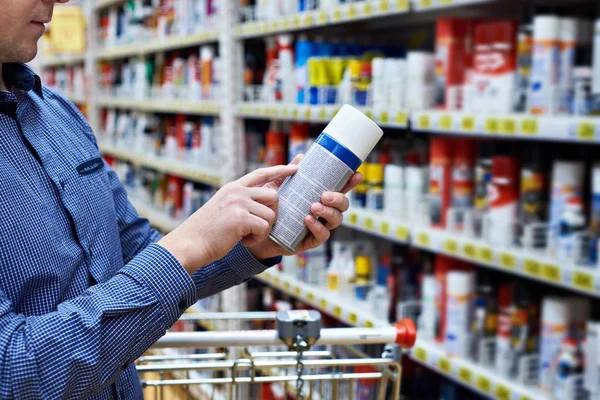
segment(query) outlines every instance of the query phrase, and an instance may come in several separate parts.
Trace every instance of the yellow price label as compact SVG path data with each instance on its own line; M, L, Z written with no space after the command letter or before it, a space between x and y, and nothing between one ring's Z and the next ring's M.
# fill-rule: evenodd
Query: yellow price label
M552 282L560 282L561 278L560 270L557 266L549 264L544 264L542 267L542 276L543 278Z
M399 240L406 241L408 238L408 228L404 226L398 226L395 233L396 238L401 239Z
M462 118L461 123L461 130L464 131L471 132L475 131L476 127L476 122L474 117L470 116L466 116Z
M398 112L397 112L394 119L394 123L397 125L402 126L406 126L408 121L408 115L406 112L400 111Z
M403 11L404 10L408 10L409 8L409 0L397 0L396 3L396 9L399 10Z
M305 26L309 26L313 25L313 20L311 15L307 15L304 17L304 21L303 21Z
M458 376L460 380L467 384L471 384L472 380L472 375L473 375L471 370L465 367L461 367L458 372Z
M380 233L385 234L383 235L388 235L390 231L390 226L388 222L381 222L380 225Z
M418 234L416 239L417 243L418 244L425 247L428 247L430 243L430 239L428 234L424 232Z
M510 389L503 385L497 384L495 390L495 397L499 400L511 400L511 393Z
M343 16L343 13L341 9L339 8L338 8L334 10L333 15L333 20L336 21L336 22L341 20Z
M306 120L310 120L312 115L312 112L310 108L306 108L308 109L305 109L304 114L304 119Z
M536 276L540 276L541 272L541 268L540 263L535 260L529 259L525 259L523 262L523 268L524 272L530 275Z
M534 400L529 397L527 396L522 396L521 395L520 400Z
M351 325L356 325L357 323L357 315L354 313L350 313L349 316L349 321Z
M489 248L484 247L480 247L477 252L477 259L483 262L490 263L494 262L493 261L493 251Z
M427 351L424 349L420 347L416 347L414 351L414 356L415 358L423 363L427 363Z
M453 125L452 116L447 114L443 114L439 119L439 129L447 130L451 130Z
M497 119L495 118L486 118L485 123L485 128L484 126L485 132L492 134L495 134L499 132L499 123Z
M292 115L293 119L298 119L299 115L299 110L298 108L294 108L292 111Z
M320 11L318 15L317 20L319 24L323 24L327 23L327 13L323 11Z
M298 297L301 295L301 291L300 287L295 287L294 290L294 294L297 298Z
M320 109L318 114L318 118L322 120L326 119L327 115L327 113L325 109Z
M374 227L374 223L372 218L366 218L364 222L364 227L369 230L372 230Z
M516 124L517 126L516 120L512 119L504 119L500 121L500 133L508 135L512 135L516 133Z
M579 289L590 291L594 290L594 276L588 272L574 271L572 281L574 286Z
M364 114L370 119L373 119L373 116L372 111L368 110L366 110Z
M283 108L281 114L283 118L287 118L289 115L288 109L287 108Z
M367 16L371 16L373 13L373 8L371 3L370 2L366 2L363 7L363 15Z
M292 25L295 27L299 27L300 23L300 19L299 16L295 16L292 21Z
M444 251L454 255L455 254L458 252L458 244L455 240L451 239L446 239L448 240L445 240L443 245Z
M537 119L533 118L524 118L521 123L521 130L523 134L530 135L537 135L538 131L538 123Z
M271 23L271 27L270 27L272 31L275 31L279 29L279 23L278 21L274 21Z
M274 277L273 282L275 286L279 286L280 282L280 281L279 277Z
M432 7L433 5L433 0L420 0L420 2L419 3L421 8L425 8Z
M468 243L463 245L463 253L466 257L471 258L476 258L476 246L472 244L468 244Z
M313 302L315 298L314 293L310 292L308 294L307 292L307 297L308 301Z
M379 3L379 8L378 6L379 12L388 12L390 9L390 5L389 0L381 0Z
M335 306L333 312L334 316L337 318L341 318L342 314L342 311L340 306Z
M289 291L290 290L290 286L291 286L289 282L284 282L284 289L285 291Z
M326 310L327 308L327 301L325 299L321 299L319 302L319 308L323 310Z
M453 0L439 0L439 3L441 6L450 5L453 3Z
M374 323L371 321L366 321L364 325L367 328L372 328L374 327Z
M425 114L419 117L417 123L417 127L420 129L426 129L424 130L430 129L431 125L431 119L429 115Z
M512 254L506 252L502 252L499 256L499 264L503 267L507 269L512 270L516 269L516 257Z
M358 220L358 215L353 213L351 215L350 213L348 220L350 224L355 225L357 224Z
M578 139L585 140L593 140L595 137L595 126L593 122L585 122L585 121L579 123L577 129L577 135Z
M491 381L487 378L483 376L479 376L476 381L476 388L484 393L489 394L491 390Z
M389 123L389 113L384 111L385 112L381 112L379 116L379 122L385 124Z
M448 358L441 357L440 359L439 357L437 364L439 369L443 372L447 374L450 374L452 369L451 362Z
M356 7L353 5L351 5L348 9L348 15L349 19L355 19L358 15Z
M289 29L291 24L289 19L287 18L285 18L282 23L283 29L287 30L288 29Z

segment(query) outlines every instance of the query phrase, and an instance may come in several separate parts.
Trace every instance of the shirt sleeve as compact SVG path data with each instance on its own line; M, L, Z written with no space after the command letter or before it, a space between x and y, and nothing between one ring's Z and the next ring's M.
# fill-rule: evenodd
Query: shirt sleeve
M12 303L4 294L0 292L0 398L85 398L115 381L133 361L139 357L172 326L184 311L196 301L194 282L177 260L164 248L154 244L144 250L107 282L93 286L77 297L59 304L56 311L43 315L27 317L16 312Z

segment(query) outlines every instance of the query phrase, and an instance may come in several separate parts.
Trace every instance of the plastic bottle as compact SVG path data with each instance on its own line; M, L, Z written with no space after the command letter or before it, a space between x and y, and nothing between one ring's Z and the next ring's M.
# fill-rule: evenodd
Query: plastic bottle
M452 171L451 167L452 157L452 140L445 137L436 137L431 139L430 146L430 166L429 189L429 205L430 209L429 214L432 227L446 228L447 211L451 201L451 183Z
M369 154L383 135L383 131L369 118L349 105L344 105L333 119L326 127L300 163L298 172L283 183L279 190L279 210L278 219L270 234L271 239L285 248L293 252L306 235L308 231L305 225L305 218L309 215L312 204L320 202L322 194L327 191L338 191L342 189L356 170Z
M202 98L205 100L213 100L211 90L213 79L213 72L214 50L213 46L207 45L201 46L201 57L200 55L201 63L202 89Z
M531 114L544 115L552 115L556 113L558 109L558 78L560 57L559 36L559 18L551 15L541 15L534 18L534 45L531 83L528 101L528 109Z

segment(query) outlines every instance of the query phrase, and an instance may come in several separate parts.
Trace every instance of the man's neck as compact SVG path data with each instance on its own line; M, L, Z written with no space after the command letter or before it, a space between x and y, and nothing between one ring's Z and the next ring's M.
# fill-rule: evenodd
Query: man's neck
M3 77L3 65L4 64L0 63L0 91L8 91L8 89L5 84Z

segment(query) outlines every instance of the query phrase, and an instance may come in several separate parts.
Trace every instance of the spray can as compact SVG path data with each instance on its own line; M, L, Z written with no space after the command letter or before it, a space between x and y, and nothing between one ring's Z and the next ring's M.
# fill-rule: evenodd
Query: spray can
M517 112L523 112L526 110L527 98L527 94L529 90L532 65L533 37L530 29L526 27L522 27L518 35L517 50L517 88L514 103L514 110Z
M558 84L559 105L558 110L561 113L568 113L570 109L570 101L573 91L573 70L575 62L575 56L578 34L578 21L574 18L561 18L559 23L560 47L559 79Z
M520 219L524 225L531 223L540 222L545 219L545 212L546 176L544 172L544 167L541 161L541 155L538 149L534 149L526 154L527 159L524 164L521 170L521 194L520 196L521 200Z
M545 297L542 303L542 325L540 341L539 376L540 388L545 391L550 391L552 382L551 371L551 365L554 358L560 348L560 344L569 335L570 319L570 310L569 303L566 299L558 297Z
M577 245L576 235L587 228L583 207L582 199L578 197L570 197L567 201L560 218L557 251L557 259L565 261L578 261L578 254L581 252Z
M595 114L600 110L600 18L596 20L594 28L593 50L592 71L592 109Z
M590 232L591 236L590 245L590 261L595 266L598 262L598 245L600 238L600 163L595 163L592 169L592 197L590 207Z
M476 236L481 236L483 220L487 213L489 208L488 197L488 186L491 182L492 148L490 147L493 145L489 142L483 142L480 147L479 151L479 155L475 169L475 190L474 213L474 229Z
M367 199L367 209L380 211L384 209L384 192L383 188L384 170L384 166L379 163L370 163L367 172L367 182L368 186Z
M266 134L266 153L265 160L268 166L284 165L286 162L285 146L286 136L281 130L278 121L272 121L270 129Z
M584 380L584 386L590 393L590 398L597 398L600 391L600 321L595 319L587 322L586 340L584 346L585 361Z
M530 114L549 115L555 114L558 108L558 100L557 91L559 64L560 57L559 38L559 18L555 16L547 15L536 16L534 20L534 43L532 72L530 90L528 100L528 106Z
M472 318L472 303L474 291L474 272L450 271L447 276L446 288L447 294L446 323L446 329L444 345L449 355L466 357L469 356L470 342L470 326Z
M515 288L514 303L511 310L510 321L510 339L509 364L510 368L508 376L517 377L519 373L518 369L520 358L524 355L535 353L537 350L537 341L539 334L539 311L538 304L532 301L531 288L522 281L518 281Z
M475 144L471 139L460 139L454 140L454 156L452 164L452 208L460 210L470 210L473 206L474 184ZM459 212L458 229L462 229L463 221L463 214Z
M497 156L492 159L492 183L488 186L489 206L488 218L491 226L488 233L488 239L491 244L499 246L509 246L513 244L515 240L515 227L518 209L519 192L518 181L518 161L516 158L504 156Z
M422 280L421 285L422 305L421 314L419 318L419 333L425 338L431 338L435 337L436 326L438 322L436 318L436 303L435 303L438 287L436 279L434 275L425 275Z
M421 207L424 196L427 191L427 186L428 182L427 173L428 171L426 167L409 165L405 168L406 176L405 199L406 200L405 215L410 221L420 219Z
M430 149L431 154L430 163L429 196L430 216L432 226L437 227L444 228L446 224L447 211L450 204L451 196L451 179L452 143L451 139L443 137L431 138Z
M304 123L293 123L290 128L290 132L288 156L288 161L291 162L297 155L306 153L307 148L308 140L310 129L309 125Z
M384 207L387 215L398 218L403 218L405 209L404 192L404 167L400 165L389 164L385 166L384 177Z
M305 219L310 213L310 209L313 203L320 202L322 194L327 191L338 191L342 189L359 166L366 158L384 133L371 119L349 105L344 105L311 147L299 165L299 169L295 175L286 179L279 189L279 209L278 220L270 234L270 238L287 250L293 252L304 238L308 231L305 225Z
M212 46L206 45L201 47L201 60L202 94L202 98L205 100L211 100L211 90L213 78L213 72L214 50Z
M365 256L357 256L355 260L355 280L354 289L355 299L362 301L366 301L368 293L371 287L370 277L371 271L371 261L369 257Z

